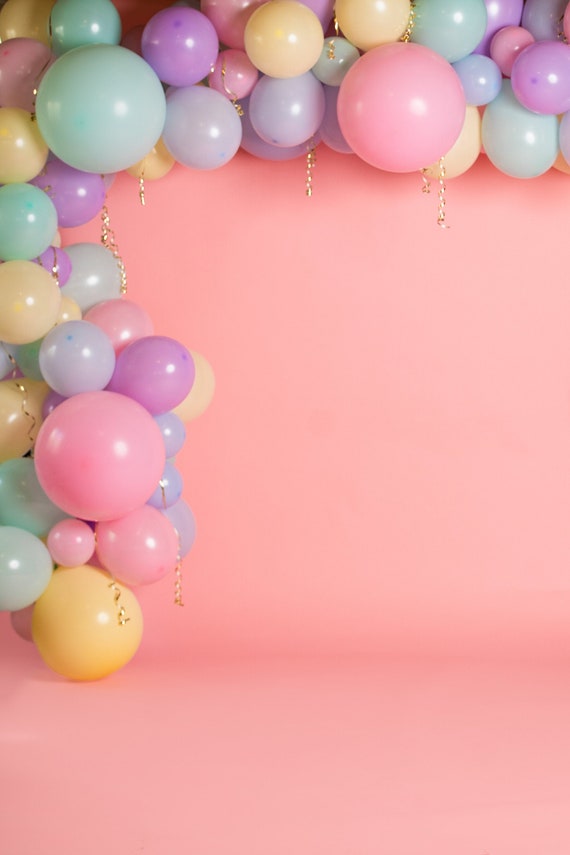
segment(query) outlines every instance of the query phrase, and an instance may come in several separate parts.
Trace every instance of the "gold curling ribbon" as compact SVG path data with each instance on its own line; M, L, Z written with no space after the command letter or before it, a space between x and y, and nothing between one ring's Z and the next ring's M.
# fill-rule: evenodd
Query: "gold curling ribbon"
M446 173L444 159L442 156L439 160L438 189L438 212L437 223L441 228L445 229L449 228L445 220L446 214L446 190L445 177Z
M414 27L416 14L415 11L415 2L412 1L410 4L410 9L407 26L405 30L400 39L401 42L407 43L410 41Z
M114 601L117 611L117 618L119 626L125 626L130 619L127 615L124 607L120 603L121 592L115 580L110 582L108 587L113 591Z
M120 291L124 296L127 292L127 279L125 266L122 258L120 254L113 230L110 224L110 215L106 203L101 210L101 244L110 251L115 259L119 268L121 284Z
M313 140L306 157L306 168L305 191L307 197L311 197L313 193L313 172L315 168L317 160L316 153L316 147Z
M240 118L244 116L244 111L241 105L238 100L237 95L227 86L226 79L226 61L224 56L222 62L221 73L222 83L225 91L229 97L237 113Z

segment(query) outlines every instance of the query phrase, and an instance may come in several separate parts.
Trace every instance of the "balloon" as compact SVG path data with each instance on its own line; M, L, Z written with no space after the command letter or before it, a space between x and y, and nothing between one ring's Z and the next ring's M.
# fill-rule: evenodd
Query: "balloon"
M141 43L142 56L163 82L176 87L186 87L197 83L206 77L217 58L219 47L217 34L214 26L205 14L193 8L172 6L158 12L151 17L143 31Z
M116 356L131 342L154 333L154 326L150 316L143 307L131 300L126 298L103 301L95 305L85 314L84 319L96 325L105 332L112 343Z
M458 138L465 118L465 96L459 79L450 64L438 54L423 45L399 42L374 48L363 55L349 70L340 88L337 107L340 128L347 143L359 157L374 166L391 172L409 172L431 163L447 152Z
M297 145L287 147L274 145L263 140L254 129L250 119L249 110L249 98L240 103L244 113L242 117L242 133L241 148L250 154L261 159L273 161L285 161L306 155L316 145L320 138L318 134L312 139Z
M61 302L61 292L55 279L45 270L33 262L24 260L14 260L0 264L0 340L13 344L26 344L43 337L56 322Z
M84 521L73 518L66 518L53 525L47 536L47 546L53 560L56 564L68 567L72 567L88 563L95 551L95 533L93 527Z
M552 167L558 153L558 122L555 116L536 114L523 107L513 93L510 80L504 78L500 94L486 107L482 122L482 142L484 150L490 161L501 171L510 176L520 178L531 178L542 174Z
M106 572L90 565L82 565L71 568L57 567L46 589L37 602L32 616L32 630L33 640L42 658L51 669L69 679L83 681L99 679L117 671L130 661L138 649L142 636L143 621L141 608L133 592L111 579Z
M48 154L48 148L40 134L37 124L33 119L31 113L16 107L1 107L0 112L0 184L28 182L42 170L46 162Z
M501 71L495 62L488 56L481 54L471 54L452 64L462 84L467 104L478 106L487 104L495 98L500 93L502 78Z
M208 77L209 86L233 101L249 96L259 77L258 71L244 51L228 49L220 52L213 68Z
M567 164L570 164L570 113L565 113L560 120L559 129L559 140L560 152Z
M411 34L411 41L428 47L440 54L452 64L470 54L477 46L485 34L487 23L487 9L483 0L431 0L417 0L415 8L414 24Z
M109 249L98 243L78 243L66 246L66 252L71 262L71 275L61 290L62 295L73 298L84 313L90 310L93 306L102 301L112 299L118 299L121 295L121 272L117 260Z
M315 135L319 128L325 113L325 97L322 85L310 71L296 77L278 78L267 76L261 78L256 85L249 100L249 117L255 131L262 139L271 144L286 147L290 147L304 143Z
M33 534L15 526L0 525L0 611L16 611L31 605L45 590L51 578L53 566L51 558L47 549L40 539Z
M52 274L57 280L60 287L66 283L71 273L71 261L67 252L59 247L51 245L34 260L38 264Z
M53 526L67 515L49 499L39 483L35 469L34 462L29 456L7 460L0 464L0 525L14 526L30 532L38 537L45 537Z
M153 335L137 339L124 348L117 358L115 371L108 386L110 390L131 397L153 414L165 413L182 402L191 389L195 376L195 368L191 354L181 343L169 337Z
M25 641L32 641L32 636L31 627L34 604L32 604L22 609L19 609L10 613L10 617L11 625L15 632Z
M0 462L20 457L28 453L33 446L42 421L42 408L44 400L49 390L47 384L26 378L6 379L0 382Z
M512 66L511 77L512 90L516 98L524 107L537 113L554 115L564 113L570 109L570 46L560 41L538 41L528 46L519 53Z
M0 257L6 261L13 260L28 260L38 256L49 246L57 228L57 215L54 205L44 192L27 183L13 183L0 187Z
M12 348L9 348L7 344L3 342L0 342L0 380L7 376L6 375L15 370L15 366L11 354Z
M190 353L195 367L195 377L191 388L185 399L175 407L173 412L184 422L188 422L203 414L210 404L213 398L215 389L215 377L212 367L206 358L201 354L191 349Z
M56 319L56 325L73 321L82 320L82 315L81 310L77 303L71 298L62 295L58 315Z
M183 480L181 474L172 462L167 460L159 483L147 503L155 508L161 510L174 504L181 498L183 489Z
M161 136L153 148L141 160L129 167L126 171L132 176L146 180L153 180L161 178L171 170L175 163L175 159L168 150Z
M534 42L534 38L529 31L519 26L507 26L497 31L493 37L490 44L490 55L501 71L506 77L510 77L512 71L513 63L522 50Z
M213 24L217 32L220 42L231 48L244 49L244 33L247 22L255 9L262 5L267 0L201 0L200 8Z
M118 580L129 585L140 585L151 584L158 581L176 568L178 561L178 537L172 524L158 509L149 505L144 505L135 509L121 518L97 523L96 530L97 556L102 565Z
M51 158L46 164L40 175L34 178L31 183L45 191L53 203L57 213L59 227L64 228L76 227L86 223L99 214L105 202L106 194L106 189L104 181L101 175L75 169L57 158Z
M88 5L82 0L57 0L52 10L50 21L51 25L52 49L56 55L60 55L76 47L91 44L106 44L117 45L121 39L121 22L119 13L111 0L89 0Z
M359 50L346 39L341 37L335 37L325 40L319 58L311 70L318 80L327 85L336 87L340 85L348 70L360 56Z
M11 107L20 108L32 114L35 109L35 90L48 67L55 59L47 44L32 38L10 38L9 43L5 42L0 45L0 104L4 107Z
M201 86L193 86L174 90L168 94L166 116L163 138L166 147L177 161L186 166L198 169L212 169L220 167L233 158L240 145L242 133L240 120L232 104L217 91Z
M0 40L5 41L16 38L28 38L40 41L46 45L50 46L50 32L49 24L50 14L55 0L8 0L0 10Z
M339 126L337 107L339 88L335 86L325 86L325 115L320 127L320 132L322 137L322 141L331 149L344 154L352 153L352 150L346 141Z
M161 432L165 448L165 452L166 458L172 458L182 449L186 436L186 430L183 422L180 416L173 411L153 416Z
M295 0L273 0L256 9L247 22L244 33L245 50L253 65L265 74L278 78L286 78L297 77L309 71L319 58L322 49L323 29L319 19L309 7Z
M97 391L106 387L112 376L115 366L115 354L112 343L104 331L94 324L86 320L72 320L56 326L45 335L39 350L39 364L43 377L51 388L63 396L68 397L83 392Z
M121 45L141 56L142 56L142 50L141 43L145 24L140 24L133 27L123 34L121 41Z
M555 40L559 38L561 25L567 5L567 0L526 0L523 7L521 20L518 22L534 36L535 40Z
M347 40L365 52L379 45L395 42L404 34L410 19L411 3L407 0L391 0L391 2L369 2L369 0L337 0L335 7L336 19L341 31Z
M523 0L485 0L485 4L487 9L487 24L484 36L473 52L488 55L492 39L497 31L506 26L518 26L521 21L521 16L523 8Z
M475 163L481 152L481 116L476 106L469 105L466 110L465 121L461 132L457 140L450 150L444 155L445 178L448 179L456 177L464 173ZM423 171L426 176L438 180L440 171L439 160Z
M38 381L44 380L39 364L39 350L43 339L39 339L35 341L25 344L13 346L11 352L16 362L19 369L25 377Z
M37 94L36 113L40 130L49 147L57 157L77 169L89 172L112 173L125 169L143 157L155 145L163 130L166 108L164 91L156 74L140 56L120 46L102 44L79 47L61 56L44 75Z
M566 7L563 18L563 32L564 36L567 41L570 39L570 6L566 4Z
M39 480L48 496L60 507L72 516L87 520L113 519L122 516L148 500L162 473L165 461L164 447L160 430L148 412L135 401L111 391L97 391L77 394L60 403L47 417L39 430L35 447L35 464Z
M183 558L188 554L194 543L196 535L196 527L194 515L185 500L181 499L176 503L160 512L171 522L178 536L179 546L179 557Z

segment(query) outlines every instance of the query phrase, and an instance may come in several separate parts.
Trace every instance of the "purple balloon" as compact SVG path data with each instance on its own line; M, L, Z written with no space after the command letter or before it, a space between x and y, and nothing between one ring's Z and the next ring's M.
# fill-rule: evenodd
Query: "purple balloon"
M310 71L294 77L286 78L261 77L253 89L249 101L249 114L253 128L262 139L273 145L290 147L306 142L318 131L325 114L325 98L323 86Z
M192 387L195 376L195 366L190 352L180 343L174 339L164 336L153 335L140 338L132 342L123 349L117 357L115 370L107 388L111 391L118 392L134 399L154 415L161 414L173 409L185 399Z
M84 320L71 320L53 327L42 340L39 352L39 364L43 377L50 387L61 395L68 397L85 392L99 391L104 389L112 376L115 365L115 353L111 342L106 333L94 324Z
M59 226L65 228L83 225L95 217L101 210L105 202L106 192L105 182L100 174L81 171L74 168L52 156L47 162L40 174L33 179L30 183L46 191L56 208Z
M34 112L35 104L35 96L34 91L50 65L55 61L55 57L46 45L34 39L21 37L6 40L0 44L0 107L18 107L29 112Z
M303 0L303 4L311 9L319 19L325 33L333 18L334 12L334 0Z
M570 109L570 46L560 41L545 40L535 42L524 49L515 60L512 67L511 80L513 91L518 101L529 110L537 113L555 115L565 113Z
M65 396L60 394L54 390L50 390L47 394L42 405L42 419L45 420L56 408L60 404L68 398Z
M141 46L142 56L164 83L178 87L190 86L204 79L215 64L219 49L218 37L214 25L202 12L192 8L175 6L158 11L147 23L142 33Z
M516 26L520 25L523 8L523 0L484 0L487 11L487 25L484 36L473 52L474 53L489 55L490 51L490 44L495 33L502 28L506 26Z
M522 26L530 32L536 40L557 40L562 34L562 21L567 4L567 0L526 0L522 14Z
M170 90L167 95L166 118L162 137L165 145L176 161L191 168L200 169L213 169L221 167L234 157L240 146L242 135L242 127L237 113L231 102L219 92L204 86L196 85Z
M245 112L242 118L242 133L241 148L248 153L258 158L271 161L288 161L306 155L311 148L320 141L320 133L315 135L315 139L295 146L287 147L277 146L267 142L258 135L252 125L249 115L249 98L239 102Z
M167 460L159 483L147 503L160 510L167 509L179 501L182 495L183 485L182 475L172 462Z
M35 261L49 272L56 276L60 287L63 287L70 277L72 267L70 257L66 251L58 247L50 246Z

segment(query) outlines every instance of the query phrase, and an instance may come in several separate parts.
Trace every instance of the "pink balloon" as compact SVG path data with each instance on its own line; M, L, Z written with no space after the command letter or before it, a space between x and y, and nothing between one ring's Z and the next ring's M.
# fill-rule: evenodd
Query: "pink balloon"
M40 81L50 65L55 61L55 57L47 46L41 42L30 38L20 37L8 40L0 44L0 107L18 107L29 112L34 112L35 98L34 90L38 87Z
M247 22L256 8L264 4L267 0L202 0L200 7L201 12L207 16L213 24L217 32L219 41L230 48L244 49L244 33Z
M97 554L102 565L119 581L129 585L141 585L154 583L175 569L178 561L179 548L176 530L168 518L158 509L148 505L142 505L120 518L107 521L98 522L96 526Z
M54 562L59 565L69 567L79 566L88 563L92 557L95 549L95 534L93 528L85 521L74 518L68 518L56 523L50 530L47 537L47 546Z
M220 51L213 70L208 77L208 83L210 87L222 93L231 100L245 98L251 93L259 77L259 72L244 51L233 49Z
M90 308L84 316L84 320L89 321L103 330L111 340L116 356L131 342L143 337L152 335L154 331L153 323L149 314L138 304L127 298L104 300Z
M535 40L532 34L524 28L519 26L508 26L500 29L493 37L490 46L490 56L498 66L504 76L510 77L514 62L522 50L534 42Z
M340 87L337 105L339 125L346 142L358 157L376 167L391 172L412 172L430 164L448 152L458 138L464 123L466 105L464 92L458 76L452 67L441 55L420 44L398 42L381 45L362 55L348 71Z
M161 476L166 457L160 428L150 414L136 401L118 393L102 390L77 394L63 401L46 418L39 430L35 447L35 463L38 480L49 498L66 513L84 520L114 519L122 516L148 500Z

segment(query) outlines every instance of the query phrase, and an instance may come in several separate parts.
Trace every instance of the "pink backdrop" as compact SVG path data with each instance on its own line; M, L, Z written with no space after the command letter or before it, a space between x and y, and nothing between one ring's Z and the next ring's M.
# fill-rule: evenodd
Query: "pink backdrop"
M216 398L208 412L188 427L188 440L179 461L198 527L198 539L184 566L184 610L174 607L172 578L139 592L146 623L142 647L130 666L99 684L68 684L47 670L32 647L14 635L2 614L2 823L7 855L31 855L36 852L204 855L425 855L567 855L570 845L568 790L570 555L570 295L565 272L570 178L555 171L531 182L509 179L483 162L447 186L447 231L437 227L437 184L424 196L420 176L382 174L354 158L319 149L312 199L304 196L305 162L267 163L242 154L214 173L175 169L164 179L146 186L146 207L139 205L136 179L121 174L108 195L111 222L128 272L129 296L149 309L159 331L206 355L217 375ZM63 234L65 243L99 239L98 221Z

